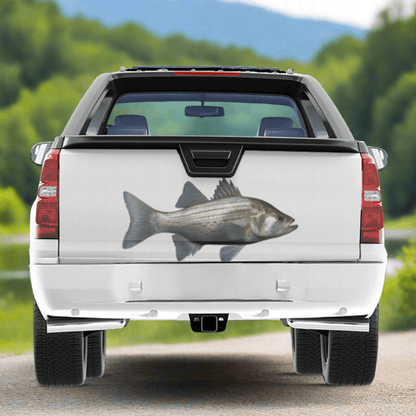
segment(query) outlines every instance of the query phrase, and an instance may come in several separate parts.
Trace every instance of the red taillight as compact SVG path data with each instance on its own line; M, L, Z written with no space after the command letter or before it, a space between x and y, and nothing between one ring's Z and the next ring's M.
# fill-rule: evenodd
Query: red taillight
M363 170L363 186L365 190L379 190L380 187L377 168L371 156L367 154L362 154Z
M216 71L174 71L175 75L189 75L210 76L238 76L242 73L240 72L236 72Z
M382 243L381 231L384 227L383 216L383 212L381 198L381 194L377 168L371 156L365 153L361 154L362 160L362 204L361 227L361 243Z
M39 239L57 239L58 237L58 232L57 227L44 226L42 225L43 226L38 226L38 230L37 237Z
M38 197L36 209L36 222L38 225L37 238L41 239L50 238L58 238L59 205L58 201L59 189L59 157L60 149L55 149L50 151L45 160L42 171L38 192Z
M59 164L59 154L58 152L58 157L52 159L53 155L51 153L50 160L48 157L45 161L43 167L40 181L44 184L58 181Z
M383 210L381 204L376 206L364 206L365 209L362 210L362 228L367 229L383 229Z
M51 198L45 199L40 199L37 204L36 219L37 224L48 225L58 225L58 203L57 198Z

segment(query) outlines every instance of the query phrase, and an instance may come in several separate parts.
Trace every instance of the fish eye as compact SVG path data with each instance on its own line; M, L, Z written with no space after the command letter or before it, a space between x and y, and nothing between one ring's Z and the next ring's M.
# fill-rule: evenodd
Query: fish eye
M277 222L283 222L284 220L283 216L278 216L277 220L279 221Z

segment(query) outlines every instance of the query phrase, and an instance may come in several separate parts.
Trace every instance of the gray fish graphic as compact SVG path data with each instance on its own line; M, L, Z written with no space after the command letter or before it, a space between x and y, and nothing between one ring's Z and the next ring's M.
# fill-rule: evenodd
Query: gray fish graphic
M177 261L181 261L187 257L196 253L206 244L227 245L220 250L221 261L231 261L242 250L245 245L259 242L264 240L283 236L297 229L299 225L292 225L295 220L263 200L243 196L233 183L223 179L219 183L211 200L207 198L190 182L186 182L182 193L175 207L182 210L171 212L161 212L152 208L129 192L124 192L124 198L131 222L123 242L123 249L130 248L140 243L151 236L160 233L173 233L172 237L176 250Z

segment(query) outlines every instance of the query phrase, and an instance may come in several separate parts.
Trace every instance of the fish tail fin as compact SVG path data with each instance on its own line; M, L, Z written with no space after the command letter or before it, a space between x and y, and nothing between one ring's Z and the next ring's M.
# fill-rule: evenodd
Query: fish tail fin
M123 248L125 249L130 248L140 243L151 236L156 233L150 220L151 215L155 210L135 196L128 192L123 193L126 206L130 216L130 224L123 241Z

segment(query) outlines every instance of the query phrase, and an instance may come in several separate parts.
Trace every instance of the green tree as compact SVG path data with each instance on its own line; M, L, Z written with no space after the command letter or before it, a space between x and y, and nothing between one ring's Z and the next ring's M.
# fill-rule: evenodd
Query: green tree
M18 99L20 90L22 86L20 78L21 68L17 63L12 64L0 61L0 108L5 107L11 104Z
M27 118L25 118L25 113L13 109L10 111L0 114L0 129L2 132L0 139L0 185L15 188L26 202L33 200L36 195L36 185L39 179L39 171L36 173L35 165L31 166L28 162L30 155L31 144L41 141L38 136L33 126Z
M335 58L340 60L352 55L360 55L362 54L365 43L358 39L351 36L342 36L336 40L332 41L328 44L324 45L318 52L314 58L313 63L320 66L324 65L327 61Z
M26 206L20 198L18 194L12 187L4 188L0 187L0 227L3 231L14 227L23 225L27 223L28 219L28 212Z
M90 21L80 17L75 17L67 26L68 33L72 40L81 45L86 42L92 45L101 44L107 48L107 54L116 62L115 58L113 55L115 51L124 53L134 59L136 64L140 63L148 65L157 63L162 57L160 51L163 41L141 27L132 23L128 23L122 26L110 29L106 28L99 21Z
M414 107L416 87L416 15L408 19L402 19L397 9L386 10L380 17L379 25L362 41L349 37L342 37L322 48L310 64L303 64L291 61L280 62L257 55L254 51L233 46L223 47L204 41L193 41L179 34L163 38L156 37L144 28L131 23L115 28L107 28L97 21L89 21L81 17L70 19L64 18L54 1L28 0L0 0L0 109L0 185L14 187L26 202L30 202L36 193L39 170L29 160L30 147L38 141L48 141L60 134L77 103L92 81L99 73L117 70L120 66L147 65L230 65L279 67L283 69L294 68L296 72L310 74L318 79L333 99L346 120L356 139L385 148L390 156L390 166L381 174L384 204L388 215L395 216L411 211L416 204L414 184L416 180L414 162L415 112Z
M386 191L383 196L383 202L388 212L394 215L402 215L413 211L416 204L416 169L415 165L416 157L416 98L410 107L405 111L403 122L395 125L392 131L392 142L390 148L389 160L391 173L385 177L384 183Z
M22 82L25 86L34 87L42 80L46 79L54 72L64 70L64 59L69 39L66 37L64 28L65 20L61 15L58 6L53 2L45 2L25 0L2 0L0 7L0 47L2 60L8 63L20 65Z
M406 116L406 112L416 100L416 71L405 73L400 76L395 83L391 85L384 95L375 101L373 109L373 124L370 136L371 140L370 144L384 148L388 153L394 144L395 140L393 133L395 126L403 123Z
M86 75L72 80L62 76L57 76L40 85L36 91L23 90L19 101L12 106L0 112L0 129L2 133L0 137L0 185L5 186L11 186L16 189L25 202L30 203L35 199L39 179L40 169L30 161L30 150L33 145L41 141L53 141L55 137L59 136L80 99L95 77L90 75Z
M334 99L356 138L371 143L371 131L374 123L373 116L373 108L377 99L383 96L392 84L396 83L402 74L413 70L416 62L416 14L406 20L398 20L394 21L390 18L385 20L384 24L369 33L365 41L361 56L362 62L360 68L349 82L339 86L334 94Z
M402 320L406 322L406 327L414 329L416 328L416 242L414 239L408 247L404 247L400 258L403 262L404 266L398 273L398 285L400 292L400 302L399 311L402 317Z

